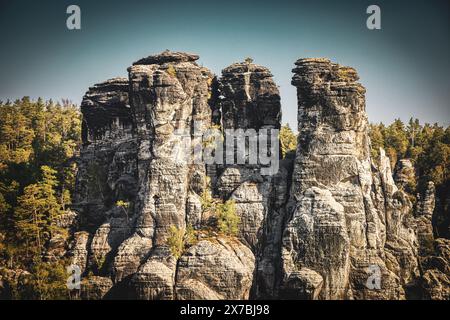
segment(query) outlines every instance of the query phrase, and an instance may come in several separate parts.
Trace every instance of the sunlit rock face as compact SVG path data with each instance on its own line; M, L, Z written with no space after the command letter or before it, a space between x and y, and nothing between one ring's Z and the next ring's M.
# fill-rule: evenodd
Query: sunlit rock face
M202 143L202 133L212 125L212 109L211 103L213 76L210 71L196 63L198 56L191 54L166 51L160 54L141 59L128 68L129 79L115 78L94 86L85 95L81 108L84 116L83 129L83 149L81 153L74 207L78 210L79 229L85 232L75 238L71 255L73 263L81 263L83 274L93 273L97 277L85 282L93 287L98 279L112 279L110 293L104 293L106 285L94 296L145 299L176 299L177 260L167 246L170 227L185 229L189 223L196 228L202 220L200 196L206 186L206 166L201 160L194 163L184 156ZM213 293L219 297L247 298L252 284L254 261L253 253L246 248L248 259L244 261L245 277L240 277L241 270L237 267L224 274L224 277L237 277L234 285L244 286L242 293L235 296L221 292ZM215 271L236 254L230 245L215 251L209 260L200 260L200 266ZM194 292L205 288L192 288L190 295L201 297L202 293ZM220 283L205 283L212 288L220 288ZM179 149L182 153L180 157L173 151ZM227 280L215 277L216 282Z
M365 88L357 82L358 76L353 68L339 66L326 59L301 59L296 62L292 84L297 87L299 144L296 155L288 208L288 217L283 235L282 258L282 272L283 280L281 292L291 298L296 296L294 288L298 287L299 296L303 296L306 289L297 283L303 283L319 292L314 295L321 299L376 298L404 298L403 286L413 279L417 271L416 253L418 244L412 226L411 204L405 195L395 186L387 158L379 160L381 164L377 168L370 157L367 116L365 112ZM371 270L379 270L382 286L377 290L370 290L366 285ZM323 278L320 286L317 273ZM315 273L303 271L312 269Z
M233 240L226 237L219 237L214 240L205 240L201 241L191 248L180 258L178 270L176 278L176 288L177 298L183 300L197 300L210 299L215 300L228 299L233 300L248 299L250 295L250 290L252 283L255 261L254 256L250 249L239 241Z
M116 201L120 200L132 202L136 196L137 188L136 160L137 146L133 131L133 123L128 96L128 80L124 78L115 78L91 87L83 98L81 109L83 116L83 144L78 161L78 170L74 198L74 208L78 211L79 229L88 233L87 238L83 240L86 248L86 256L77 258L86 261L86 265L80 266L83 270L88 267L99 269L106 267L105 260L110 261L114 250L130 234L132 223L131 216L124 210L115 206ZM77 246L81 245L77 239Z
M239 128L246 129L250 128L257 129L268 126L276 128L280 128L281 114L281 108L279 91L271 73L266 67L248 61L233 64L222 70L222 76L219 80L220 101L217 105L222 115L221 120L224 129L232 128L234 129Z
M224 200L234 200L236 204L236 211L241 219L240 228L240 240L252 249L256 259L256 268L251 298L267 298L276 296L276 286L277 274L280 258L280 246L284 208L286 202L289 177L290 161L281 161L278 170L272 174L265 174L264 167L260 162L250 164L250 159L246 159L246 163L218 165L214 169L215 174L213 188L216 195ZM225 130L240 130L249 134L261 134L265 129L274 134L281 126L281 107L279 91L271 73L266 67L255 64L250 60L235 63L222 70L222 75L216 82L217 90L213 97L213 120ZM275 161L279 162L279 150L277 148ZM225 136L223 140L228 141L229 137Z
M296 62L292 84L297 87L298 107L298 145L295 156L280 160L276 171L268 174L263 170L268 166L259 162L206 164L204 160L186 157L206 142L201 137L208 129L221 127L221 137L226 142L225 130L275 130L280 128L281 106L278 88L269 70L248 60L228 66L219 78L197 63L198 55L165 51L136 61L128 70L128 78L114 78L89 88L81 105L83 116L83 146L79 157L73 208L71 239L67 257L81 269L83 279L79 297L86 299L383 299L423 298L448 299L448 242L433 237L432 220L435 198L432 184L414 201L413 195L405 193L415 178L412 165L406 158L397 163L395 184L389 160L382 149L378 159L371 159L367 116L365 110L365 91L354 68L340 66L325 59L301 59ZM202 193L208 190L217 201L234 200L241 223L236 237L203 230L189 247L176 256L168 244L171 226L184 231L189 225L198 230L208 225L212 217L202 209ZM55 249L54 257L61 253Z

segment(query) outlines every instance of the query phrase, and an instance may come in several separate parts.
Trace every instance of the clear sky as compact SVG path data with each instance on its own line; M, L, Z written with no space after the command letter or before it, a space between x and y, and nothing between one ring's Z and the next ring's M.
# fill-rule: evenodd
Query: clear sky
M450 63L450 0L406 1L397 0L381 1L324 1L313 0L277 1L214 0L200 1L155 0L151 1L123 0L119 1L43 0L38 1L0 0L0 100L15 99L25 95L57 100L67 98L78 104L89 86L115 76L127 76L126 68L138 59L167 49L200 54L199 62L218 75L226 66L250 56L257 63L270 68L281 91L283 120L295 128L297 107L295 89L290 83L294 61L302 57L327 57L338 63L355 67L367 89L367 110L371 121L388 123L398 117L406 121L411 117L417 117L423 122L438 122L445 125L450 124L450 83L449 79ZM66 7L75 3L81 7L81 30L71 31L66 28ZM381 9L381 30L367 30L366 25L366 8L371 4L378 4Z

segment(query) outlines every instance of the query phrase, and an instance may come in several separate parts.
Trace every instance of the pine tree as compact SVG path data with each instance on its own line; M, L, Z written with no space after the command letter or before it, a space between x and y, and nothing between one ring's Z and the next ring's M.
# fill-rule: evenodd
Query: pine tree
M373 161L377 161L379 157L379 152L380 148L385 148L384 141L384 132L385 128L383 124L381 123L379 124L371 124L369 127L369 134L371 142L371 154Z
M47 166L41 166L42 178L38 183L29 185L24 190L24 194L18 198L18 205L15 211L16 221L16 228L19 235L28 245L28 252L40 254L44 245L52 236L57 229L56 224L56 219L62 212L61 206L56 197L55 187L58 185L55 175L56 171Z
M217 204L216 208L217 220L217 226L219 231L224 234L231 236L237 236L239 231L240 217L236 213L236 205L234 200L229 200L222 204Z
M297 137L292 130L289 125L290 124L286 124L281 127L279 135L282 154L283 159L285 157L287 153L291 152L295 152L297 145Z

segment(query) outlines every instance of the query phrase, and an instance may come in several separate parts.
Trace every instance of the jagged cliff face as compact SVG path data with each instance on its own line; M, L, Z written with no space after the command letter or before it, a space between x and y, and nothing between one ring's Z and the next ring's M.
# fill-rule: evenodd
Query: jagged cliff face
M129 79L113 79L90 88L83 100L82 109L84 116L84 146L81 157L77 183L76 207L79 211L80 231L75 233L71 251L73 263L79 264L83 272L93 271L97 277L90 277L87 285L95 287L96 282L103 289L99 292L112 297L148 299L186 299L190 298L207 299L244 299L249 297L254 265L254 256L251 250L236 240L232 242L226 239L204 240L197 243L177 261L167 246L170 227L174 226L181 230L186 229L187 223L197 227L202 220L200 196L206 185L206 166L201 162L187 162L173 153L175 149L188 145L188 152L202 144L202 133L211 126L213 108L209 104L213 76L208 70L195 64L198 56L181 53L164 52L138 61L129 68Z
M260 164L249 164L216 166L213 186L215 194L223 200L231 199L235 201L237 214L241 217L240 232L240 240L254 252L256 260L252 296L259 298L276 296L276 284L280 251L281 231L286 203L290 166L289 161L281 161L277 173L268 175L261 170L264 166ZM222 76L218 81L217 102L213 104L213 119L225 130L235 129L250 130L258 130L263 129L272 130L280 128L281 114L281 108L279 92L271 73L267 68L252 63L244 62L231 65L222 71ZM273 148L278 152L278 143Z
M357 82L358 77L354 69L336 65L325 59L301 59L296 62L292 84L296 86L299 106L299 138L288 208L289 214L283 236L283 295L291 298L302 294L306 298L340 299L357 298L377 298L392 299L404 297L402 286L411 281L417 271L415 259L417 249L415 236L408 218L411 206L404 194L398 191L393 181L388 159L382 158L377 170L371 158L365 109L364 88ZM369 290L366 286L368 270L380 271L383 287L379 290Z
M115 78L90 88L83 99L83 148L80 155L74 209L78 213L69 254L73 263L79 266L86 278L82 284L81 297L87 299L110 298L159 299L237 299L260 298L325 299L397 299L406 297L405 289L418 284L418 262L427 273L428 296L445 297L445 270L436 269L436 264L447 254L445 243L437 243L434 259L418 260L418 253L432 241L431 214L434 206L433 187L418 201L414 218L411 202L404 192L395 185L388 158L381 152L381 159L371 159L363 88L354 69L337 65L325 59L301 59L297 61L292 83L297 87L299 110L298 116L299 142L295 158L281 160L276 171L267 173L265 163L232 163L206 164L203 160L187 161L176 150L182 149L185 156L203 145L202 134L212 126L220 126L223 134L227 129L280 129L281 107L278 89L268 69L250 62L236 63L224 69L221 77L214 77L209 70L198 65L196 55L166 51L135 62L128 70L129 79ZM175 257L166 243L172 226L184 231L189 224L198 230L211 219L202 211L201 196L207 188L218 201L234 200L241 221L237 238L216 234L202 236L179 257ZM268 154L280 148L276 138Z

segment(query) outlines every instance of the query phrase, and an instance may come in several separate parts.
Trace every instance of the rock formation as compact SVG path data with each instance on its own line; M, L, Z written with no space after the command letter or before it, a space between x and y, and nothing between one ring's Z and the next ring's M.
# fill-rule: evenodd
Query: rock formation
M194 296L202 297L247 298L252 282L254 263L253 254L244 247L239 254L231 245L219 247L205 239L194 246L179 260L180 272L178 276L178 262L166 244L171 226L185 230L188 223L196 224L201 217L199 197L205 187L206 167L204 163L187 163L184 158L174 156L174 150L188 145L190 151L202 143L201 134L211 126L212 108L209 104L213 76L207 69L195 64L198 56L190 54L167 52L139 60L128 69L129 79L116 78L90 88L83 100L81 107L84 116L83 129L84 146L80 158L74 209L78 211L82 232L75 233L71 253L73 263L79 264L85 275L91 270L98 277L88 281L90 287L101 277L108 277L112 280L110 297L149 299L175 299L179 290L180 298ZM235 255L238 260L235 267L223 274L224 278L202 276L199 270L198 281L203 283L198 292L190 290L186 269L192 262L200 270L219 270ZM218 289L224 284L213 282L230 280L227 293ZM105 296L103 289L96 291L95 296ZM101 280L102 288L106 287L108 281ZM178 278L181 288L175 283Z
M435 253L420 260L423 272L421 285L422 287L423 294L422 298L426 299L445 300L450 300L450 242L448 239L440 238L434 242Z
M372 298L395 299L404 297L403 286L413 279L417 272L415 235L410 222L411 206L407 198L394 184L388 161L382 152L379 169L374 166L371 159L365 108L365 89L357 82L358 76L354 69L337 65L326 59L301 59L296 62L292 84L297 87L299 137L288 207L288 216L283 236L282 265L283 280L281 295L291 299L297 296L327 299ZM365 285L372 272L381 278L381 285L373 291Z
M83 116L83 146L78 162L79 166L73 209L77 214L68 256L82 271L83 281L80 296L85 299L246 299L277 298L300 299L406 299L411 287L423 289L430 298L448 298L448 266L441 262L447 258L448 244L438 239L428 260L420 260L418 252L429 237L434 201L433 185L421 198L413 215L413 205L404 190L411 173L407 160L395 171L399 187L394 183L389 160L381 149L380 159L371 159L367 117L365 111L365 92L354 69L337 65L326 59L301 59L296 62L292 84L297 87L299 139L295 159L277 159L276 171L268 171L268 164L260 160L251 163L252 154L244 154L242 163L208 163L195 152L206 144L203 136L210 128L220 128L220 137L236 151L240 142L226 130L240 130L249 133L267 130L272 138L280 127L281 107L278 89L269 70L248 60L225 68L219 78L196 63L197 55L167 51L141 59L128 68L129 79L115 78L89 88L81 105ZM237 238L208 230L210 218L202 208L203 195L209 190L216 201L234 200L241 221ZM198 231L197 238L177 256L168 243L174 229L184 233L191 226ZM278 154L278 137L268 143L264 156Z
M286 160L280 162L279 169L275 174L267 175L261 169L265 167L260 163L254 164L243 164L219 166L215 169L217 176L216 182L213 186L216 194L224 200L233 199L236 203L237 213L241 218L240 234L242 241L250 247L255 254L257 258L253 297L273 297L276 293L277 263L280 259L280 253L281 231L287 194L290 162ZM222 76L218 81L217 100L213 105L216 122L225 130L232 129L241 129L246 131L253 130L257 131L262 129L271 130L280 129L281 109L279 92L270 72L267 68L247 62L233 64L222 71ZM271 147L278 149L278 145Z

